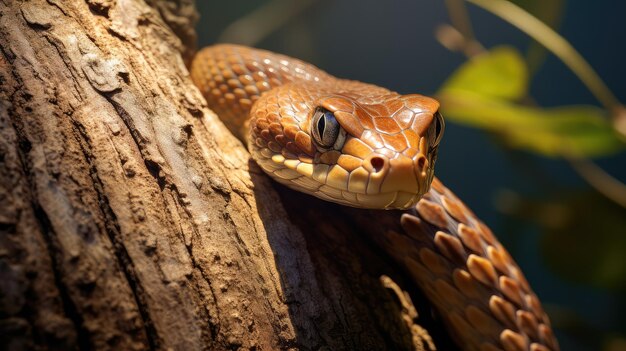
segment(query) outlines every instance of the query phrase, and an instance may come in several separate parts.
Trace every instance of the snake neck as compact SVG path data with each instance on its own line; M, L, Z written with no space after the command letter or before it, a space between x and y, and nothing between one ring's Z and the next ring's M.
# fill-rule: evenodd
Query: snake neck
M228 44L221 44L204 49L197 54L191 66L191 78L206 99L209 106L220 118L231 132L243 142L248 143L250 111L254 103L265 93L275 88L294 81L309 82L318 82L326 80L330 76L316 67L297 59L263 50Z

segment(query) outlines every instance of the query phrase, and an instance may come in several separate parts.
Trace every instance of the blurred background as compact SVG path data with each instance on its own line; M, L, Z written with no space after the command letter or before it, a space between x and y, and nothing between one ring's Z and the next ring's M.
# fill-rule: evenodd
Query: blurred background
M509 7L489 8L504 1L476 0L477 5L461 1L387 0L253 0L224 2L197 2L202 17L198 25L199 47L219 42L239 43L272 50L308 61L336 76L372 83L403 93L422 93L440 98L447 125L436 168L436 175L492 228L522 268L551 317L563 350L626 350L626 136L626 115L618 103L626 101L626 2L603 0L518 0L512 1L559 33L581 54L605 84L597 82L570 51L563 56L581 70L577 74L523 31L537 31L536 37L555 47L559 42L538 25ZM509 22L521 22L522 31Z

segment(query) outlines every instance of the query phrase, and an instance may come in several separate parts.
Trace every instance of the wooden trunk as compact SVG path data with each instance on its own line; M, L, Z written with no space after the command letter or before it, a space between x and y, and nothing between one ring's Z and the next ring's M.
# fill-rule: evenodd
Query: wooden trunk
M277 186L250 160L247 152L207 107L189 78L186 65L194 51L196 13L191 0L150 1L132 0L0 0L0 348L13 349L217 350L236 349L309 349L342 350L418 349L429 339L418 324L410 298L395 282L417 300L422 300L402 271L378 245L385 229L398 228L398 212L366 212L340 208ZM420 324L432 322L428 305L422 305ZM208 20L220 14L204 14ZM439 331L436 321L431 331Z

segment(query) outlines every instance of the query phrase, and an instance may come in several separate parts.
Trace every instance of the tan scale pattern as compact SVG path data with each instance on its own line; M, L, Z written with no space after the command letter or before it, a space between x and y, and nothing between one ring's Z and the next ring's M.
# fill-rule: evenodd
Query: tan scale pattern
M420 198L432 180L436 149L429 149L433 142L433 114L439 106L436 101L420 95L400 95L382 88L358 82L337 79L302 61L266 51L231 45L218 45L200 51L192 64L191 75L212 109L222 118L231 131L247 142L253 157L274 179L291 187L330 201L361 207L365 203L379 207L409 207ZM430 190L411 211L404 214L401 221L405 233L388 233L388 244L396 259L404 264L439 312L459 345L466 350L558 350L558 344L552 333L548 318L517 265L487 227L451 192L435 179ZM320 106L332 111L346 132L346 140L341 150L319 150L312 141L308 124L314 109ZM384 192L398 183L404 188L412 186L413 180L385 171L383 177L372 175L371 165L364 161L372 153L383 155L388 161L384 167L392 167L406 158L411 158L411 168L420 183L417 189L407 194L398 191L392 196ZM424 167L415 167L420 155L426 158Z
M396 259L405 264L414 278L437 309L458 343L465 350L559 350L558 344L551 330L549 319L519 268L502 245L497 241L489 229L450 191L435 178L430 190L417 205L414 211L403 214L401 221L405 234L393 233L388 243Z

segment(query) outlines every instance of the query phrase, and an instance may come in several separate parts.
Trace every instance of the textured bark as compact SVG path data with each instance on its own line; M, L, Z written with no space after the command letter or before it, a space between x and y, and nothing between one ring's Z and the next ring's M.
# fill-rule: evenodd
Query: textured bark
M0 0L0 260L0 342L3 349L160 349L192 350L211 349L412 349L424 341L423 332L414 322L415 315L408 297L383 274L406 287L398 268L372 241L385 228L398 228L398 213L349 211L274 185L249 158L248 153L207 107L190 80L185 66L194 51L194 8L190 1L92 0Z

